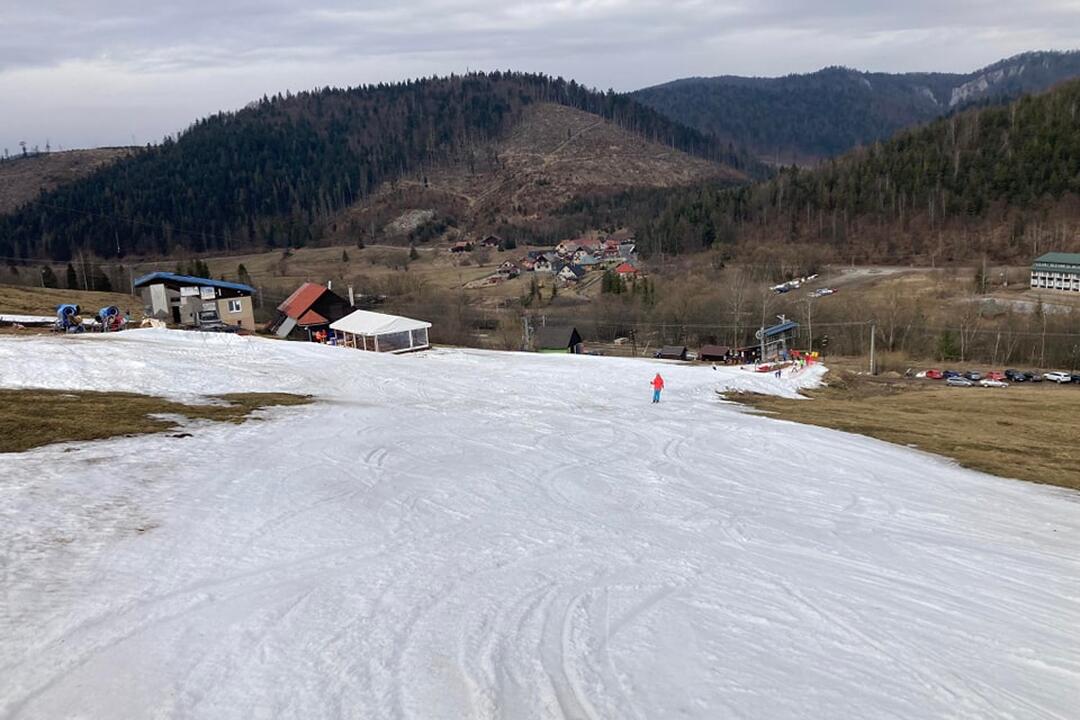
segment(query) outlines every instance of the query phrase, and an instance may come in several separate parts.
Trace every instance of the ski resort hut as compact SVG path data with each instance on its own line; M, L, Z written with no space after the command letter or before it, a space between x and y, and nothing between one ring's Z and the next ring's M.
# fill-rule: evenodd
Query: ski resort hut
M755 336L762 344L764 353L763 360L788 359L788 354L789 345L799 336L799 324L794 321L787 320L781 316L781 322L775 325L756 332Z
M534 346L537 352L548 353L563 353L580 354L584 352L583 340L575 326L543 326L535 330L534 339Z
M285 338L295 331L305 333L310 341L313 332L328 329L330 323L343 317L352 309L347 301L325 286L313 283L304 283L277 307L277 314L267 327L267 331L275 333L278 337Z
M402 353L429 348L428 331L432 323L404 317L362 310L357 310L330 324L336 344L358 349L376 352Z
M708 344L701 347L697 357L704 361L709 361L727 363L733 362L734 358L734 351L728 346Z
M661 359L676 360L686 361L687 357L688 349L684 346L663 346L656 356Z
M255 326L252 297L256 291L250 285L206 278L182 275L171 272L156 272L134 279L133 287L140 291L145 304L145 315L192 327L204 327L211 323L254 330Z

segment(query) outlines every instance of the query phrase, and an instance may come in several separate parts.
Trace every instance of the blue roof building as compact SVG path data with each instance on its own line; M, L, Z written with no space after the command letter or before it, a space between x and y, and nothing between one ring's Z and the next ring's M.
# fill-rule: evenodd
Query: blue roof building
M165 271L149 273L134 280L133 286L140 291L145 304L145 315L162 319L175 324L204 329L225 326L255 331L253 300L255 288L246 284L185 275Z

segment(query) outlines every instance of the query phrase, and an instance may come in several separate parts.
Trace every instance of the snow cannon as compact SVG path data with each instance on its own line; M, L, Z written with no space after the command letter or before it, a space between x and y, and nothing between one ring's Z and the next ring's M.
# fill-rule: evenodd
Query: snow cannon
M57 306L57 317L56 326L58 330L65 332L82 332L82 323L79 315L80 311L79 305L75 304L62 304Z
M97 319L101 326L104 332L116 331L122 328L124 323L124 318L117 306L107 306L100 309L97 313Z

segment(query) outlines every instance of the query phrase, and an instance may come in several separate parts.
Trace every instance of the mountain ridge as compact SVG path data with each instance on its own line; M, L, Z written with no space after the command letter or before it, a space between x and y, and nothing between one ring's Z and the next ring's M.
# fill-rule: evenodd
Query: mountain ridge
M509 133L530 105L548 102L591 113L636 136L718 164L756 169L731 147L673 121L625 96L593 91L572 81L535 74L494 72L452 76L342 89L329 88L293 95L265 97L234 113L220 113L198 120L184 133L109 165L87 177L47 192L0 220L0 254L11 257L67 259L80 250L105 258L134 254L163 255L178 249L197 253L258 247L294 247L321 241L339 213L376 192L386 182L468 160L480 147Z
M1080 51L1034 51L1015 55L969 73L912 72L908 73L867 72L840 66L829 66L810 73L770 77L719 76L684 78L630 92L631 96L676 120L725 141L744 145L764 160L779 164L811 164L887 137L907 127L922 124L975 103L1009 101L1025 93L1044 90L1064 80L1080 75Z

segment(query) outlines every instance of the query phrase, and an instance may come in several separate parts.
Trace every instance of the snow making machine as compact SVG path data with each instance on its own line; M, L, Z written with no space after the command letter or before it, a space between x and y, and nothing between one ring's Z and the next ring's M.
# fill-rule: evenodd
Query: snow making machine
M80 313L80 306L76 304L61 304L57 306L57 319L55 323L55 330L66 333L80 333L84 331L82 320Z
M117 306L106 306L99 310L96 317L98 324L95 328L103 332L114 332L123 329L126 324L125 317Z

